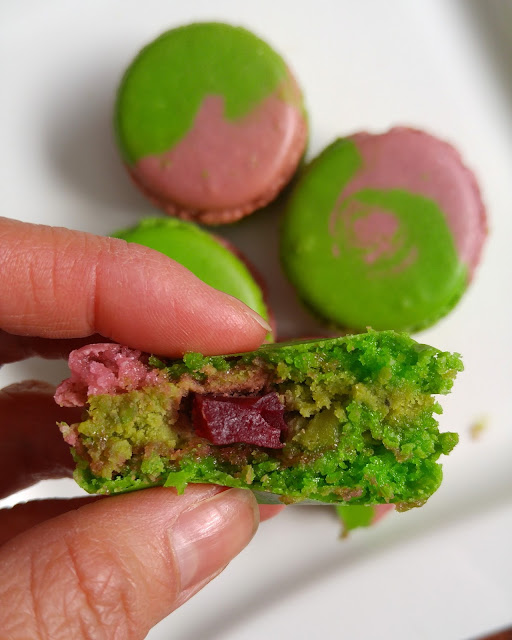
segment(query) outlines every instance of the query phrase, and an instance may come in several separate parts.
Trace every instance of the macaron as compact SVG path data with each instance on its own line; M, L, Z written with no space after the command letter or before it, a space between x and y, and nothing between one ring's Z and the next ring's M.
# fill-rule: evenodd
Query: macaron
M354 330L375 329L418 330L433 324L455 306L471 281L480 258L487 231L486 214L476 179L453 146L422 131L400 126L382 134L360 133L335 141L307 166L290 194L281 230L281 258L283 267L301 299L313 312L332 326Z
M307 124L302 95L295 79L285 62L268 44L246 29L220 23L196 23L169 30L142 49L127 69L119 87L115 109L115 132L122 158L133 180L143 193L168 214L207 224L221 224L235 221L272 201L292 177L304 153L307 137Z
M144 218L134 227L116 231L113 236L157 250L183 265L203 281L213 287L237 298L255 311L274 327L272 314L266 300L262 277L240 252L223 239L215 236L200 228L196 224L174 218Z

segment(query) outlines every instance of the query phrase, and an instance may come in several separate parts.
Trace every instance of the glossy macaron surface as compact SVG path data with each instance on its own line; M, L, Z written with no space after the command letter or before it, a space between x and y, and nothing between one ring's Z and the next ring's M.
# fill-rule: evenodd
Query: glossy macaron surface
M306 141L306 126L301 92L283 59L266 43L245 29L219 23L196 23L168 31L145 47L127 69L118 92L115 114L116 137L123 159L135 181L144 192L168 212L207 222L224 222L227 215L239 217L269 200L283 187L295 169L303 153Z
M281 252L283 265L303 301L317 314L336 326L357 329L365 328L414 330L430 325L449 311L461 297L478 262L486 233L485 213L476 181L452 146L425 133L405 128L396 128L382 135L359 134L336 141L321 153L306 169L290 197L282 230Z

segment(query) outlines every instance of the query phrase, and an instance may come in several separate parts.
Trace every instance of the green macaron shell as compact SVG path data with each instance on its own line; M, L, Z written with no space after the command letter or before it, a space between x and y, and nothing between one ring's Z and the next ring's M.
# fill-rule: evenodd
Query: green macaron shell
M247 114L266 97L277 91L281 99L297 105L298 93L289 80L289 74L285 62L269 45L247 30L220 23L197 23L167 31L143 49L128 68L122 80L118 93L115 111L115 126L118 143L124 160L131 166L144 156L168 151L189 131L204 98L209 95L220 95L224 98L225 116L228 120L236 120Z
M291 194L282 226L281 253L283 267L304 302L313 312L336 326L360 330L370 326L376 329L417 330L433 323L448 312L457 302L467 286L467 267L458 258L452 234L443 213L432 199L400 189L362 189L343 201L340 197L344 189L363 164L355 143L343 138L329 146L307 167ZM350 225L375 211L393 216L399 226L393 235L394 251L382 253L369 262L364 247L354 243ZM348 212L351 218L348 225L344 217Z
M183 265L208 285L238 298L268 321L269 317L261 289L244 263L233 253L211 235L194 224L172 218L145 218L135 227L115 232L113 236L131 242L137 243L159 251Z

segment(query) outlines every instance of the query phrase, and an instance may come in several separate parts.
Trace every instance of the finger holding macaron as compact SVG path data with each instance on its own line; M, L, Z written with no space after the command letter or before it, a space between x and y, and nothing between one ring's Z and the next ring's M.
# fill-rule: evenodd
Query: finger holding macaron
M224 239L205 230L191 222L168 217L149 217L140 220L137 225L116 231L112 236L156 250L184 266L201 280L212 287L236 298L244 303L270 324L272 331L267 336L267 342L272 341L276 334L275 319L268 301L266 286L261 275L240 250Z

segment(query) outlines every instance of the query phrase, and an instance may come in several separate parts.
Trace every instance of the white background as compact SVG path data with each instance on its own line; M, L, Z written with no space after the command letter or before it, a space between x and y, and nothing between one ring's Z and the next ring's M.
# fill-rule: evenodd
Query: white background
M348 541L338 541L339 527L331 508L297 506L263 525L250 547L212 584L150 633L149 639L254 640L262 637L303 639L319 636L349 639L468 639L512 623L512 422L509 409L512 392L512 262L509 245L512 234L512 2L508 0L315 0L204 1L136 0L0 0L0 215L106 234L156 212L133 188L118 159L111 133L112 102L121 73L139 48L167 28L195 20L216 19L242 25L262 36L287 58L304 90L311 123L309 158L338 136L362 129L378 132L398 123L423 128L454 143L478 176L489 211L490 234L476 278L457 309L419 338L440 348L462 352L466 368L444 405L441 428L459 431L462 441L445 463L445 484L423 509L393 515L371 530L355 532ZM280 273L277 258L278 205L221 232L243 249L265 275L282 334L319 332ZM0 371L0 385L35 376L56 383L67 375L65 364L32 359ZM77 493L74 484L56 482L43 484L20 497ZM488 428L476 442L469 434L472 424L484 417Z

